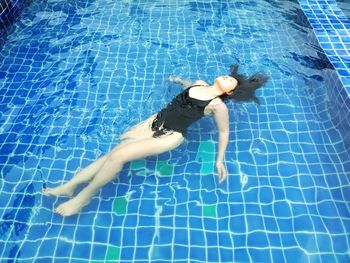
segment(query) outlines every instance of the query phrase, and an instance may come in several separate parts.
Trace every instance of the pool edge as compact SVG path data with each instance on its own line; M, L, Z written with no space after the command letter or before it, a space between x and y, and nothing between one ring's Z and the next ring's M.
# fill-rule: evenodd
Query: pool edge
M329 98L329 111L333 123L340 131L344 137L344 142L349 152L350 150L350 137L349 133L350 127L350 21L338 6L335 0L298 0L301 8L308 20L313 30L314 36L330 62L334 68L335 72L326 72L327 79L326 80Z

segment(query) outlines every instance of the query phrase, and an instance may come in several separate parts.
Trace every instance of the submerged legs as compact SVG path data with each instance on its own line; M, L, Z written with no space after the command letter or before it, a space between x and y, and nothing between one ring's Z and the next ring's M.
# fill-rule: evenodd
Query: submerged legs
M75 214L85 205L89 203L93 195L97 193L102 186L114 179L118 173L122 170L124 164L133 160L144 158L151 155L159 154L172 149L181 144L184 138L181 133L174 132L173 134L165 135L160 138L146 137L136 141L127 141L118 145L110 152L104 156L103 156L80 172L67 183L53 189L45 189L44 193L56 195L61 195L63 194L71 196L76 186L81 183L87 182L91 180L89 184L75 197L57 207L55 211L63 216L67 216Z
M63 196L67 196L71 197L73 194L75 188L80 184L89 182L96 174L98 170L102 167L104 163L107 159L108 158L108 154L101 157L88 166L77 173L71 180L64 184L54 188L48 188L43 190L43 193L47 195Z

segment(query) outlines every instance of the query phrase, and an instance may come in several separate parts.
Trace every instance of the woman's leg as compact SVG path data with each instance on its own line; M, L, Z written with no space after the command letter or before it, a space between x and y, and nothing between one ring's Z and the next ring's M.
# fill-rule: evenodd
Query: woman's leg
M152 123L156 116L156 114L153 115L147 119L132 127L124 133L118 137L121 139L129 138L130 139L138 139L140 136L145 135L152 133L151 128Z
M62 196L67 196L72 197L75 189L79 184L88 182L92 179L94 175L107 159L108 155L104 155L85 168L80 171L69 181L61 185L54 188L49 188L43 189L43 194L47 195Z
M93 179L93 178L103 165L108 158L109 154L111 154L113 150L122 148L130 143L134 142L136 140L128 140L122 142L115 147L112 151L106 154L99 158L89 165L74 175L72 179L65 183L61 185L54 188L47 188L43 190L43 194L47 195L62 196L67 196L72 197L75 189L78 185L83 183L87 183Z
M85 205L89 203L91 198L101 187L115 178L116 174L122 170L124 164L133 160L140 159L153 155L159 154L163 152L168 151L180 145L184 139L181 133L175 132L169 135L165 135L160 138L147 138L131 143L124 147L111 153L101 168L91 182L75 197L59 206L55 211L63 216L67 216L75 214Z
M54 188L48 188L43 190L43 194L49 195L62 196L67 196L72 197L75 189L79 184L86 183L93 179L93 178L103 165L108 158L109 155L113 152L121 149L129 144L152 136L153 134L149 128L151 123L156 115L152 115L151 117L135 126L120 136L121 139L130 138L127 140L123 141L113 148L110 152L103 156L99 158L95 161L77 173L71 180L64 184Z

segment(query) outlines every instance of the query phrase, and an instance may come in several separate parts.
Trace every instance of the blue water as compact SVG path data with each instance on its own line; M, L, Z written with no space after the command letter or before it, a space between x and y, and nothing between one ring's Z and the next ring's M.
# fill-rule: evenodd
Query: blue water
M350 201L350 148L333 124L329 108L332 103L332 86L326 85L327 77L334 72L323 52L314 41L313 32L296 1L130 1L50 1L34 1L15 24L0 53L0 139L1 191L0 260L7 262L200 262L349 262ZM232 63L238 63L242 72L250 75L261 70L270 76L270 82L257 92L261 105L227 103L230 113L230 140L225 159L229 176L225 183L219 185L215 167L217 133L213 117L206 117L190 126L185 143L173 151L133 162L125 166L118 179L106 185L78 215L65 218L53 213L54 208L68 199L42 196L42 188L56 186L72 178L77 171L108 151L118 142L118 135L135 124L158 111L170 101L182 88L168 82L169 75L177 75L190 80L203 79L210 82L218 75L227 74Z

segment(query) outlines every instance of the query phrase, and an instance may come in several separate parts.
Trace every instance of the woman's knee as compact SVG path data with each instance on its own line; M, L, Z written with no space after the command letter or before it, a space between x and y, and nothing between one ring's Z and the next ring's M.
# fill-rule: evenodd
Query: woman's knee
M118 165L123 166L125 162L125 160L124 160L121 152L117 150L118 151L114 151L109 154L107 161L116 165Z

